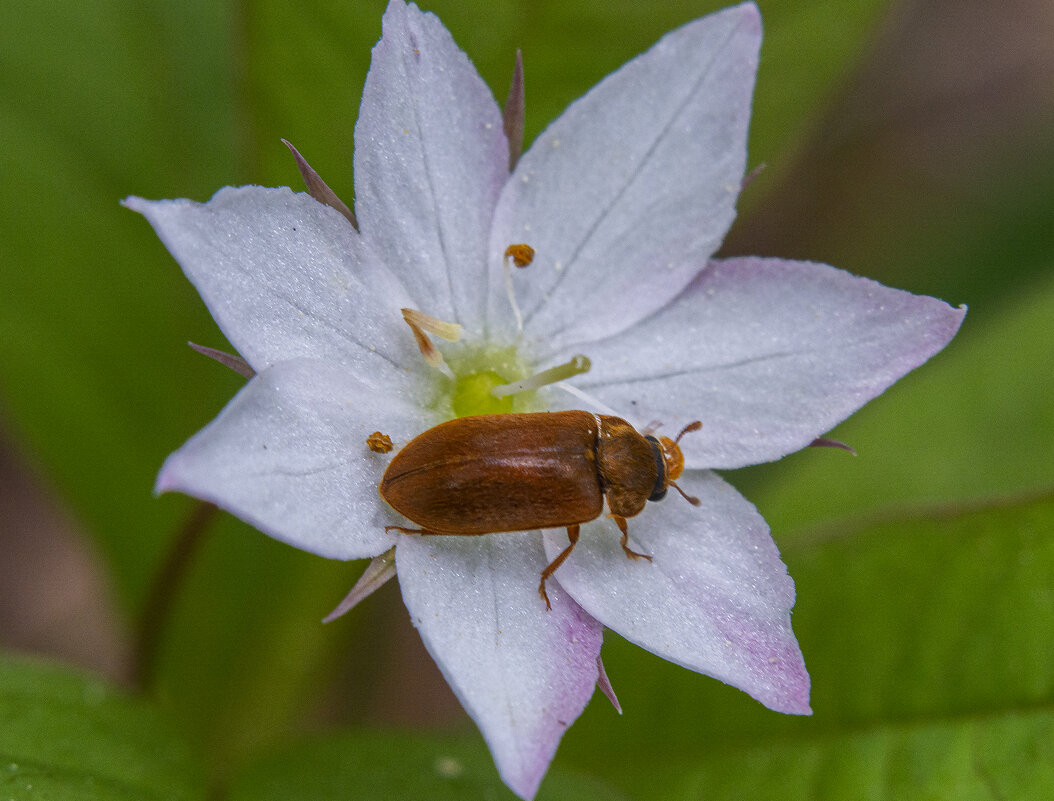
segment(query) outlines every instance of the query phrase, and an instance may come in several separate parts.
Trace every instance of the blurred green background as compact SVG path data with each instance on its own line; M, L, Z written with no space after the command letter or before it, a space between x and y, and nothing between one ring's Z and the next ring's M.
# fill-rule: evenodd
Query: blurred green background
M152 579L194 502L150 491L163 457L214 416L242 380L187 348L185 341L227 346L194 291L143 219L117 205L124 196L207 198L227 184L301 185L281 136L293 142L339 195L352 201L352 126L384 5L380 0L152 3L127 0L37 1L0 7L0 650L0 787L13 798L201 798L207 786L231 798L507 798L478 737L410 628L394 583L337 624L319 625L362 569L293 551L221 515L196 553L161 642L155 682L146 698L128 694L132 640ZM603 653L625 715L596 698L566 737L538 798L655 798L1054 798L1054 46L1054 10L1049 0L759 0L766 29L751 135L751 165L768 165L743 196L739 216L722 252L818 260L971 308L962 332L947 350L834 432L860 455L816 449L729 476L769 519L800 593L794 621L814 683L813 718L783 718L719 683L676 668L609 635ZM518 46L526 62L528 142L571 100L672 28L721 6L709 1L525 0L474 3L439 0L422 5L438 13L501 100ZM103 675L103 681L12 655L41 654ZM91 760L78 755L84 733L103 737Z

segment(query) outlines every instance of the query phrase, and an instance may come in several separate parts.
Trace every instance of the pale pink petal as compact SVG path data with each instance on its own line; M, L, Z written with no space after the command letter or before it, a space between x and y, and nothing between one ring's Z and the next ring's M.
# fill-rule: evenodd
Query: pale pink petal
M419 357L398 311L410 301L397 278L369 252L359 234L340 213L306 195L285 188L227 187L204 204L186 200L147 201L133 196L124 205L144 215L198 290L220 328L242 356L258 373L277 362L298 357L325 359L366 372L388 375L393 382L404 380L399 365L417 364Z
M523 311L528 342L534 339L544 361L545 350L594 339L623 330L662 306L683 289L718 247L732 219L746 160L746 140L761 31L758 9L750 2L692 22L662 38L651 50L622 67L573 104L533 144L521 158L499 202L491 244L492 261L490 327L509 337L509 305L500 282L500 259L509 243L529 243L536 251L533 265L514 274L518 304Z
M323 556L340 559L371 557L388 550L394 543L383 527L391 522L390 513L379 497L376 487L391 457L368 450L366 438L377 429L391 437L400 446L431 424L425 412L383 387L368 384L338 364L305 360L283 362L258 374L236 395L219 416L167 459L157 480L157 491L179 491L214 503L276 539Z
M603 404L641 424L654 420L664 423L663 434L673 435L687 422L702 420L702 430L686 435L680 443L690 467L732 468L772 460L804 447L942 349L957 331L966 312L931 297L913 295L821 264L752 257L713 262L671 305L626 333L585 347L593 369L573 383ZM581 408L580 398L553 393L553 407Z
M523 799L532 799L562 736L588 702L598 678L597 660L603 629L557 586L547 590L553 607L549 612L537 591L539 577L547 562L537 533L513 533L473 537L403 536L396 549L397 568L404 600L426 646L469 715L480 728L505 783Z
M484 273L489 229L498 193L507 176L508 148L503 130L502 115L488 88L437 18L399 0L391 0L383 18L383 37L374 49L355 132L356 213L362 230L389 266L398 273L413 295L413 307L445 320L462 323L474 333L480 329L484 308Z
M619 531L607 518L584 526L578 546L553 577L595 618L625 638L670 661L738 687L775 711L809 715L809 678L791 626L790 613L795 597L793 584L763 521L753 506L715 474L695 470L680 480L686 491L701 498L701 507L691 506L673 492L628 521L631 549L652 556L652 561L627 559L619 544ZM566 544L566 536L549 530L545 535L546 554L552 559Z

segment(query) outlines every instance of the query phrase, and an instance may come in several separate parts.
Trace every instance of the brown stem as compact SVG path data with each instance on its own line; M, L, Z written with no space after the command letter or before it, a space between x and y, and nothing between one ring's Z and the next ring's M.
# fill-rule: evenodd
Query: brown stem
M199 550L204 535L215 518L219 508L210 503L198 501L182 522L153 582L143 608L134 643L132 681L139 690L147 690L154 681L159 644L169 619L174 602L183 583L193 558Z

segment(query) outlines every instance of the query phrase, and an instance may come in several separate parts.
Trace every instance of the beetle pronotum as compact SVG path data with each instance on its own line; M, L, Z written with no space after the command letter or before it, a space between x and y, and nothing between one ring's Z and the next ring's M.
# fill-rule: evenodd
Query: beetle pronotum
M390 462L379 485L379 494L391 507L422 528L385 527L407 533L468 536L566 526L570 544L542 571L538 593L551 609L544 584L575 548L581 524L601 516L605 495L611 515L621 531L621 547L629 559L652 558L629 549L627 519L641 512L647 501L660 501L671 485L692 504L700 503L680 490L675 483L685 464L678 442L684 434L701 428L699 420L688 425L673 439L641 434L622 418L581 411L471 416L448 421L426 431L407 444Z

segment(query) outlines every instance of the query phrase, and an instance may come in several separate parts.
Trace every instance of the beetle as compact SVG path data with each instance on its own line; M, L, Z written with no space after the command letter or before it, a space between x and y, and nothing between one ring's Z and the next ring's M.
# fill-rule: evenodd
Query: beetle
M622 418L580 411L468 416L432 427L409 442L391 460L379 484L379 494L392 508L419 526L419 530L389 525L385 530L419 534L469 536L566 526L569 544L542 572L538 592L550 610L545 582L568 557L578 541L580 525L601 516L605 496L611 516L621 531L621 547L629 559L652 558L629 549L627 519L641 513L647 501L661 501L670 485L695 506L700 501L685 494L674 482L683 472L684 458L678 443L682 436L701 427L699 420L689 424L673 439L642 434Z

